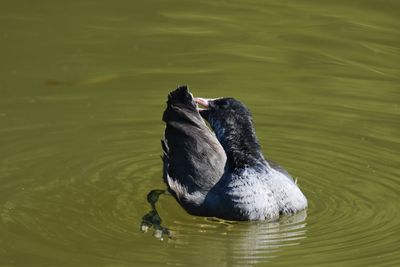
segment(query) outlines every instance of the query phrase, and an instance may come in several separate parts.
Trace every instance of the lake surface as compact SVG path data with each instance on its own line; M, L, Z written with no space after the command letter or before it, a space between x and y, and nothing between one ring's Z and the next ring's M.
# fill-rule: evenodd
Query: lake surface
M394 1L145 1L1 1L0 13L0 266L332 266L400 266L400 1ZM150 210L145 196L152 189L163 189L160 141L164 127L161 118L167 94L179 84L188 84L195 95L205 97L233 96L243 101L253 112L257 133L266 156L282 165L295 177L309 201L308 211L274 222L235 223L187 215L171 196L162 196L157 206L164 225L172 231L173 238L160 241L149 232L142 233L139 226L143 215Z

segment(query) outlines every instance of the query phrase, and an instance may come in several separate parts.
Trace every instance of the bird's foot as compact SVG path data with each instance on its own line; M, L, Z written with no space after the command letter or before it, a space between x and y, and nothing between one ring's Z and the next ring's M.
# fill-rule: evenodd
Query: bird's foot
M150 204L152 208L152 210L150 211L142 217L142 221L140 227L140 228L142 232L147 232L153 226L154 230L153 236L162 241L166 235L169 238L173 237L172 236L170 230L167 228L162 226L162 220L157 211L155 205L158 200L160 195L166 192L164 191L166 190L153 190L148 193L147 198L147 199Z

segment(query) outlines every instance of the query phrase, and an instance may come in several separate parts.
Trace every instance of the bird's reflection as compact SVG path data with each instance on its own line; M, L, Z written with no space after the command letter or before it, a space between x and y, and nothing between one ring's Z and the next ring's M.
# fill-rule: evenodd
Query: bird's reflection
M174 250L170 251L171 263L183 257L182 264L187 263L187 256L190 255L191 261L204 263L203 266L252 266L269 261L277 256L277 252L282 251L287 247L300 244L300 240L306 237L306 210L289 217L284 217L275 222L229 222L211 218L203 219L201 223L195 225L187 226L180 223L176 226L171 224L171 230L174 235L173 243L178 250ZM185 257L177 253L189 254Z
M152 190L147 194L147 199L152 209L142 217L141 229L145 232L154 227L154 236L159 239L163 240L163 237L168 237L169 242L172 242L175 249L169 251L168 257L173 265L182 260L182 264L187 264L188 257L195 263L202 262L204 266L252 266L269 261L277 255L276 252L284 250L288 246L298 245L301 239L306 238L306 223L307 211L304 210L294 215L280 218L280 220L272 222L259 221L255 222L234 222L222 220L214 218L207 218L195 217L195 223L173 221L169 222L170 229L162 225L162 220L156 208L156 204L160 196L167 192L164 190Z

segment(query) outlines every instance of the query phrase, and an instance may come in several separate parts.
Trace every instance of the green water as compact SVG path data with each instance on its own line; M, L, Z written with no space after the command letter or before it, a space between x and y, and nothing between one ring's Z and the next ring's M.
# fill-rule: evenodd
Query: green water
M400 1L394 1L151 1L0 1L0 266L306 266L400 266L400 122ZM166 226L173 232L174 238L162 241L139 230L141 218L150 209L145 196L150 189L164 188L161 177L160 140L164 127L161 118L167 93L179 84L188 84L195 95L205 97L233 96L245 102L253 113L258 135L266 155L283 166L295 177L309 201L307 213L274 223L231 223L190 216L184 212L171 196L162 196L158 208Z

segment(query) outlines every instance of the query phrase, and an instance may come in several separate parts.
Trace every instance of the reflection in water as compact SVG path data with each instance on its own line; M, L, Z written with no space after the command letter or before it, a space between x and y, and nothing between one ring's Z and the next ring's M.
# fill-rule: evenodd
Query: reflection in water
M175 228L171 231L162 225L162 220L156 208L156 204L161 194L165 194L165 190L156 190L149 191L146 199L151 206L151 210L143 216L140 228L142 232L147 232L152 226L154 229L154 236L158 239L163 240L163 237L173 238L173 242L178 248L187 249L191 241L192 230L199 233L206 233L210 229L219 229L215 239L211 240L213 244L209 248L206 244L203 249L211 248L215 249L215 245L222 241L222 246L218 248L218 254L222 253L224 255L215 255L217 251L201 251L199 255L213 255L212 258L217 257L232 258L230 265L244 266L253 265L262 262L268 261L272 257L270 254L278 251L284 247L290 245L295 245L299 243L297 240L305 238L305 231L307 211L304 210L292 216L285 216L274 222L237 222L227 221L216 218L202 218L207 222L202 224L186 225L182 225L183 229L179 228ZM193 228L190 233L185 233L186 227ZM221 249L227 241L229 245L225 247L227 249Z
M230 250L232 254L233 263L238 266L253 265L262 262L268 261L269 258L276 257L272 254L282 249L283 251L285 246L300 245L299 239L306 238L305 232L306 233L305 229L306 210L301 211L301 212L290 217L284 218L277 222L269 223L257 222L259 223L251 223L244 228L233 242L230 242L231 246Z
M307 211L304 210L299 213L289 217L284 217L275 222L233 222L212 218L206 218L198 219L204 222L191 225L182 225L177 221L171 230L173 234L173 238L172 242L178 251L190 254L191 260L194 264L201 262L208 266L252 266L259 263L266 262L275 257L277 252L285 250L285 247L299 245L301 239L306 238L306 221ZM169 258L173 258L175 254L171 254ZM176 253L175 249L172 253ZM198 243L200 239L202 242Z

